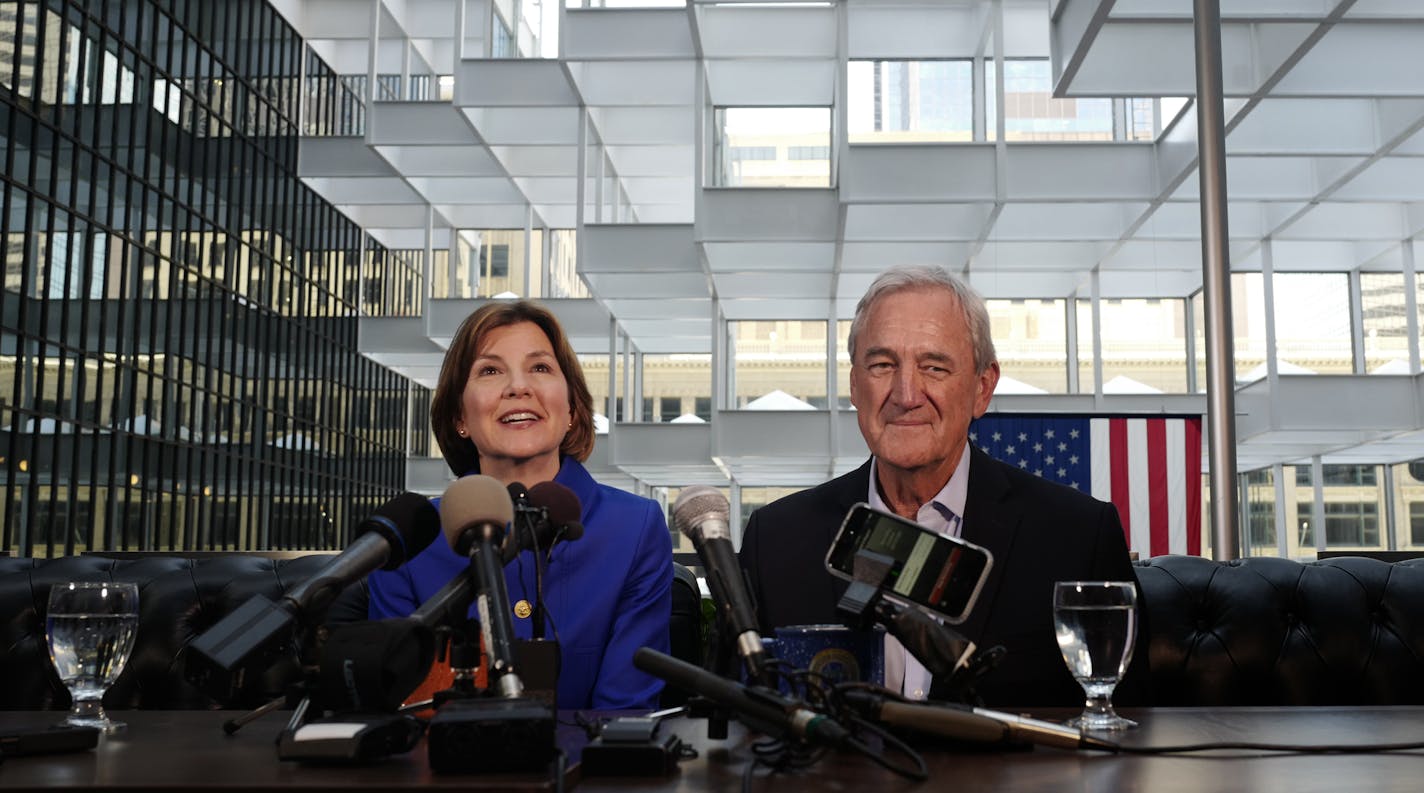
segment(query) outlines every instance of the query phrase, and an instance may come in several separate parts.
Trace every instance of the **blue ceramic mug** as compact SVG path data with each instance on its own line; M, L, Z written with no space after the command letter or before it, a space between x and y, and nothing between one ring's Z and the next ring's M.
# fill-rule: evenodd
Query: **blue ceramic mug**
M884 629L879 627L867 632L855 631L843 625L831 624L787 626L776 628L774 638L762 640L768 652L793 667L821 675L833 683L856 681L884 684Z

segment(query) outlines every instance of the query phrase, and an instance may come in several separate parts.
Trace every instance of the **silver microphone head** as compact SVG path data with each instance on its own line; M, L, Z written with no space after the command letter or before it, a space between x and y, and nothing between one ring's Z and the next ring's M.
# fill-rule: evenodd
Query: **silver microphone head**
M680 532L697 544L710 539L731 539L729 526L730 506L728 499L717 489L703 484L682 489L672 509L674 524Z

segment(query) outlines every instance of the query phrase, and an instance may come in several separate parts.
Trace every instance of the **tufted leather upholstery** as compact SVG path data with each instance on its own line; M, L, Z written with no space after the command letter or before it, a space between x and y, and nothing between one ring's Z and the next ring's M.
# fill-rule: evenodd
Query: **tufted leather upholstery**
M19 709L68 708L70 698L49 661L44 625L50 586L65 581L106 581L133 582L139 585L140 614L139 627L131 660L104 698L107 708L164 708L251 707L283 693L287 684L300 675L295 661L277 664L262 677L248 680L238 699L218 704L184 680L179 652L194 638L256 593L275 600L287 589L316 572L331 557L316 555L278 561L249 555L236 554L200 559L160 556L120 561L91 555L50 559L0 558L0 708Z
M1221 563L1196 557L1164 556L1136 563L1150 633L1138 647L1149 654L1154 705L1237 705L1424 704L1424 559L1390 563L1350 556L1305 564L1269 557ZM49 663L43 621L50 585L69 580L133 581L140 586L140 624L133 657L104 700L109 708L166 708L251 707L279 694L300 675L294 661L284 661L248 684L237 700L218 704L184 680L179 654L188 642L256 593L272 599L318 570L331 557L316 555L278 561L255 556L237 554L201 559L159 556L124 561L88 556L40 560L0 557L0 709L66 708L70 699ZM700 652L700 610L692 606L693 583L681 581L674 594L674 648L693 661ZM363 617L365 590L353 584L329 611L329 621Z
M121 560L91 556L63 557L50 560L0 557L0 709L67 709L71 700L49 661L44 622L51 585L69 581L113 581L137 583L141 594L139 627L131 660L103 700L108 708L184 709L222 707L250 708L281 695L301 675L295 659L280 662L259 677L248 680L238 698L218 703L185 680L180 652L193 639L257 593L275 601L285 591L315 573L332 557L317 554L282 561L236 553L195 559L167 555ZM673 594L673 648L682 657L700 664L702 617L695 576L678 564ZM367 596L364 580L349 586L327 610L327 623L365 619Z
M1306 563L1274 558L1252 558L1221 563L1197 557L1163 556L1137 563L1136 570L1148 613L1150 663L1154 705L1357 705L1424 704L1424 558L1392 563L1352 556Z

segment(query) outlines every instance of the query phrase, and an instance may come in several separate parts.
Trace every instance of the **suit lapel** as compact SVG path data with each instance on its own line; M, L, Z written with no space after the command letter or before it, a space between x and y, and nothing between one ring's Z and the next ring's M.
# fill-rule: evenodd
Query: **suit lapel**
M1000 464L976 447L971 447L971 463L962 534L963 539L989 550L993 557L993 566L970 617L959 630L978 642L999 596L1004 575L1010 560L1025 507L1021 500L1010 498L1012 485L1004 474Z
M844 520L846 515L854 504L866 501L869 493L869 480L870 462L868 458L863 465L854 471L832 482L835 486L830 498L823 503L829 511L819 523L823 528L824 534L821 547L829 549ZM848 587L848 583L839 578L826 574L831 586L832 602L837 603Z

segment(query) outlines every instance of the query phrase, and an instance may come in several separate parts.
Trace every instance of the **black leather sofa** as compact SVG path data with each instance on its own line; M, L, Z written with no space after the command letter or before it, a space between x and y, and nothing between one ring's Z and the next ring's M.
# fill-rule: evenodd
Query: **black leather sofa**
M1165 556L1139 562L1135 568L1143 593L1147 634L1138 651L1148 652L1154 705L1237 705L1424 704L1424 559L1389 563L1363 558L1341 558L1306 563L1270 558L1254 558L1224 563L1193 557ZM160 556L119 560L89 556L43 560L0 558L0 709L64 708L70 700L48 661L43 619L50 585L69 580L128 580L140 584L140 625L132 660L104 700L110 708L165 708L252 707L281 692L300 675L295 663L281 663L247 685L233 701L217 703L184 680L179 654L189 641L256 593L272 599L320 568L329 556L311 556L282 560L236 554L200 559ZM694 581L683 567L676 576L672 643L675 656L695 658L701 645L701 611ZM332 619L360 618L360 590L334 605Z
M1340 557L1305 564L1277 558L1251 558L1222 563L1196 557L1164 556L1138 562L1135 568L1145 604L1153 705L1424 705L1424 558L1390 563L1368 558Z
M185 679L181 652L188 643L257 593L275 602L289 588L317 572L332 557L318 554L281 559L238 553L211 554L196 558L161 555L119 559L96 556L62 557L50 560L0 557L0 709L36 709L67 708L71 699L49 661L44 618L51 585L69 581L113 581L137 583L140 591L139 626L130 662L105 697L105 707L162 709L251 708L285 694L290 684L302 678L296 659L284 659L259 676L248 677L236 695L219 703ZM680 658L699 658L702 644L702 614L695 576L685 567L674 564L672 650ZM327 623L364 619L366 599L363 581L348 588L327 611ZM669 690L664 702L681 702L682 693Z

